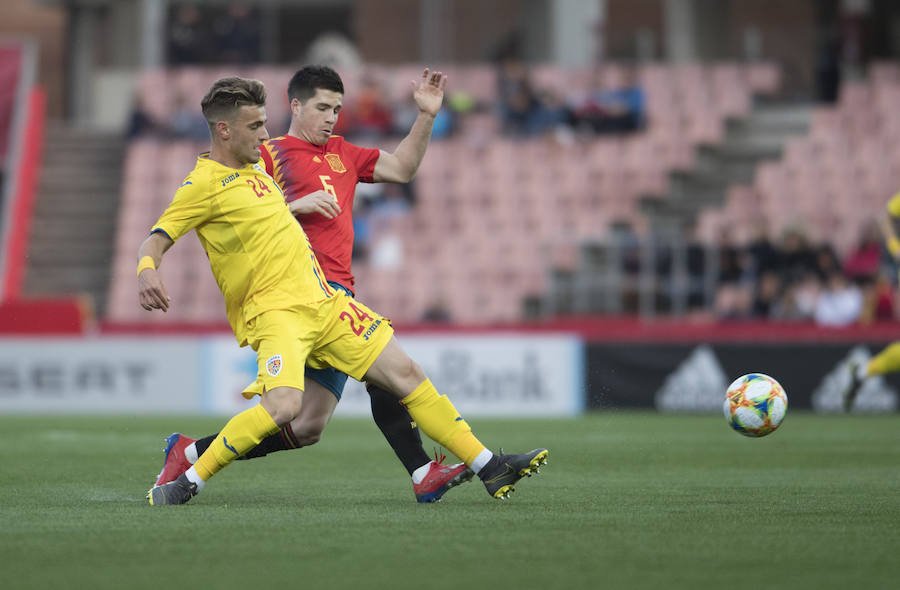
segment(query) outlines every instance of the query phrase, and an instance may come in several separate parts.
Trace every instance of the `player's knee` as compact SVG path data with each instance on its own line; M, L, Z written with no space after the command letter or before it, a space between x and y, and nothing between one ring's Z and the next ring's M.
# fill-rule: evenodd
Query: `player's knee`
M302 392L291 388L277 388L266 393L264 406L270 414L277 425L282 426L291 422L300 412L302 404Z
M314 445L320 441L322 436L322 432L321 431L317 432L307 432L300 435L297 435L297 439L300 445L305 447L306 446Z
M321 440L326 423L325 421L310 421L299 425L299 428L295 429L294 434L301 446L309 446L315 444Z
M404 362L399 365L397 372L397 378L405 382L414 382L419 383L425 379L425 375L423 370L415 361L408 357Z

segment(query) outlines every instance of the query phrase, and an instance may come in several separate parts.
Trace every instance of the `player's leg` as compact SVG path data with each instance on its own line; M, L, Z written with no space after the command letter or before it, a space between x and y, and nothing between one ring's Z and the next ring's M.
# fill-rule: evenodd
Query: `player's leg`
M520 478L529 475L545 462L548 454L544 448L520 455L494 455L473 435L471 429L446 396L440 395L421 369L403 350L395 338L389 322L359 302L338 294L329 303L329 322L309 357L311 364L322 363L339 369L354 377L384 388L398 398L422 431L464 461L484 482L490 494L496 498L506 497Z
M529 476L547 461L548 453L546 449L536 449L528 453L507 455L495 455L479 441L448 398L440 394L418 365L406 355L396 338L392 337L366 373L366 380L379 385L401 398L401 402L426 434L455 454L481 478L489 494L496 498L506 498L514 489L515 483L524 476Z
M338 400L331 391L317 382L307 379L300 413L291 423L284 425L275 433L265 438L256 446L240 456L240 460L266 456L268 453L299 448L318 442L337 405ZM216 433L196 440L179 433L174 433L166 439L167 443L164 453L164 465L155 485L159 486L174 480L187 471L212 444L220 434ZM307 370L307 378L311 374Z
M257 445L266 437L278 431L281 426L288 424L300 413L303 401L304 373L306 357L316 335L313 331L303 328L309 324L310 318L296 312L276 310L259 315L248 322L248 341L257 353L258 371L257 380L242 393L248 400L257 395L261 396L261 403L237 415L228 422L209 447L199 457L196 463L174 481L152 488L147 494L151 504L182 504L198 493L214 474Z
M278 431L281 426L289 423L300 410L303 397L303 390L289 387L279 387L263 392L261 403L233 417L224 427L206 451L200 455L196 463L174 481L152 488L148 494L151 505L174 504L182 504L201 491L207 481L216 473L255 446L264 438Z
M449 465L443 465L443 457L431 459L424 450L418 427L408 412L399 402L397 397L389 392L369 383L366 388L370 396L373 418L398 458L407 470L412 480L414 493L418 502L423 503L438 501L451 488L469 481L474 474L464 463Z
M847 385L842 392L844 411L850 411L861 388L866 379L870 377L887 374L900 371L900 341L892 343L868 361L863 363L853 362L848 364L849 377Z

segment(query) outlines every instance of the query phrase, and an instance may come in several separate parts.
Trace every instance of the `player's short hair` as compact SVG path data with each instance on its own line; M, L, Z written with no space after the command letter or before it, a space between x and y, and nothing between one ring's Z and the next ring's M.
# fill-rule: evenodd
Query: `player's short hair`
M344 94L344 88L341 78L335 70L327 66L321 65L309 65L303 67L294 74L288 85L288 97L289 101L295 98L304 103L315 95L317 89L322 89Z
M201 109L209 125L213 127L218 120L231 119L235 116L238 109L243 106L264 106L266 101L266 92L264 84L259 80L236 77L227 77L216 80L201 102Z

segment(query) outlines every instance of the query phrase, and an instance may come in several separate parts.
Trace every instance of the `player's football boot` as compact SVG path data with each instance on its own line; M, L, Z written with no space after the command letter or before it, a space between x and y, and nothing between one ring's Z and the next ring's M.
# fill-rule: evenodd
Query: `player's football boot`
M479 474L489 494L493 497L499 499L507 499L510 493L514 491L515 484L523 477L532 475L539 472L539 467L546 464L549 454L546 449L536 449L527 453L505 455L500 448L500 454L494 456L482 470Z
M857 396L863 384L863 380L859 378L858 373L859 365L859 361L852 361L847 364L847 370L849 373L849 378L846 385L841 393L844 412L850 412Z
M185 504L194 496L198 493L197 485L189 480L186 475L182 474L175 481L169 482L160 486L156 486L149 490L146 496L150 504L155 506Z
M166 446L164 450L164 462L163 467L157 478L155 486L159 486L175 480L190 468L192 464L185 458L185 448L196 441L179 433L174 433L166 438Z
M444 494L451 488L471 480L474 474L463 462L453 465L443 465L444 455L438 459L436 455L436 460L430 462L428 472L420 484L413 483L414 491L418 503L429 503L439 501Z

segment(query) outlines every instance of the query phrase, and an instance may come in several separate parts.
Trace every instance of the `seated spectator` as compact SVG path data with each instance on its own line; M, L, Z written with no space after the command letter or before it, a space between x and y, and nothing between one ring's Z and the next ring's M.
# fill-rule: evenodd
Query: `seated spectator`
M498 94L500 115L503 133L511 135L528 135L529 121L537 111L539 107L539 102L535 93L525 64L516 59L504 59L500 64L498 70Z
M780 283L786 287L797 281L804 279L809 272L817 273L819 269L816 258L816 254L811 246L805 233L798 228L789 228L784 231L781 241L777 249L778 253L776 265Z
M834 327L848 326L857 323L860 319L863 309L863 294L860 288L847 279L841 272L833 272L828 278L826 285L817 300L814 316L815 321L818 325Z
M718 250L718 277L714 307L714 311L717 317L724 319L742 319L751 315L753 304L753 278L749 255L745 250L735 245L732 240L732 228L723 228L719 235Z
M574 100L572 106L573 117L577 128L588 128L597 133L626 133L639 130L644 127L646 102L644 91L637 83L634 72L629 70L624 84L617 88L604 88L599 72L595 73L593 87L581 97Z
M343 68L354 68L360 66L362 62L358 49L344 34L334 31L330 31L321 34L312 41L303 59L304 63L326 65L340 71Z
M861 321L867 324L877 322L888 322L897 319L896 304L897 293L892 283L891 277L896 273L887 274L881 271L877 276L871 288L865 290L865 301Z
M175 98L173 108L170 119L168 123L169 131L174 138L202 142L208 141L210 136L208 123L202 113L188 103L186 96L182 93L178 93Z
M819 300L823 287L823 282L816 272L807 271L802 278L785 287L783 294L775 299L769 311L768 317L784 321L808 321L814 318Z
M146 101L142 95L138 94L135 99L135 103L128 120L126 130L126 136L129 140L141 137L158 137L166 134L168 128L164 124L156 119L146 107Z
M553 90L542 90L538 93L536 105L526 121L526 135L542 135L563 128L569 128L572 117L570 112L561 96Z
M224 11L219 12L212 25L213 46L216 53L217 61L228 64L239 64L258 63L261 58L261 25L259 15L254 9L242 2L230 2Z
M173 7L172 21L168 29L169 36L167 62L174 66L180 65L205 62L209 56L208 51L210 44L207 29L200 8L193 4L183 3Z
M345 121L347 135L353 137L358 141L383 139L391 134L393 125L393 118L390 106L380 86L374 78L368 76L363 78L359 91L352 103L348 113L343 113L349 120Z
M391 134L397 137L404 137L409 131L416 119L419 111L411 95L406 101L397 105L391 117ZM438 140L446 138L452 134L455 124L455 118L452 110L444 106L438 113L433 122L431 140Z
M862 229L858 243L849 254L844 265L844 273L859 284L870 284L874 282L879 272L882 255L882 242L877 225L873 222L868 222Z

